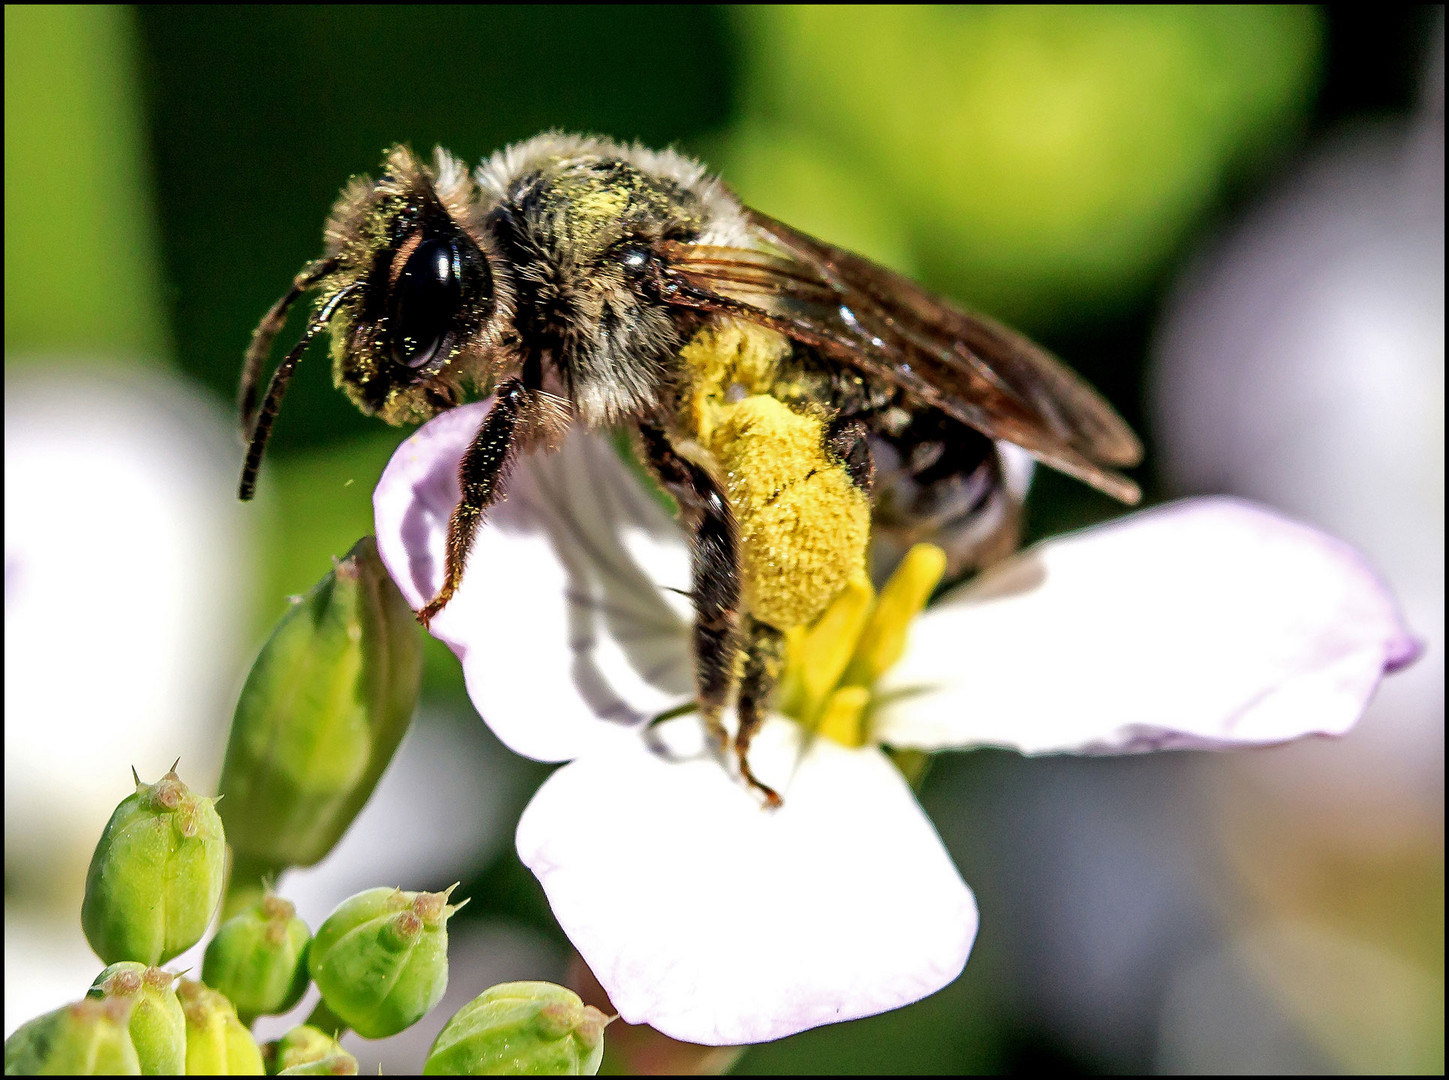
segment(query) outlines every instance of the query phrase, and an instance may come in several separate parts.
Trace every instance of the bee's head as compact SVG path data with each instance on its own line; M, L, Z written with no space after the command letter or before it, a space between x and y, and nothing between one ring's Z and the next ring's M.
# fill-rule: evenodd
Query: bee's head
M356 178L337 200L326 226L326 255L299 273L291 290L271 310L256 330L243 373L241 404L243 429L251 441L242 483L242 498L250 497L261 455L282 395L305 346L324 328L331 334L334 380L362 411L394 424L422 421L459 402L465 382L487 382L508 356L514 294L508 269L496 255L491 237L471 216L478 192L464 167L440 149L431 169L422 165L408 148L399 146L389 152L381 179ZM317 290L316 311L302 340L279 365L259 411L256 407L259 371L289 307L305 290Z

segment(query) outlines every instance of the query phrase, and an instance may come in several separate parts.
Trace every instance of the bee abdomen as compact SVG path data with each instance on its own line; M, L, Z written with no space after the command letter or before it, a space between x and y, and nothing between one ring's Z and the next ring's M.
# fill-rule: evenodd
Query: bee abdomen
M1014 550L1018 538L1024 483L1013 483L1005 455L1023 455L1022 451L1001 446L989 438L929 408L908 413L895 407L875 415L869 442L876 466L872 522L872 577L883 578L913 543L934 543L947 553L949 576L984 567Z

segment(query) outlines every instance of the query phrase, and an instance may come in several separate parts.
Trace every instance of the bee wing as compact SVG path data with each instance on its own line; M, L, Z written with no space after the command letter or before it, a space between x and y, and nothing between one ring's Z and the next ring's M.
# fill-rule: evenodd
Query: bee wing
M745 211L761 243L760 250L668 242L662 243L664 295L673 304L729 313L774 328L880 380L990 436L1017 444L1044 462L1130 504L1141 499L1136 485L1110 468L1139 463L1143 450L1136 436L1094 389L1043 349L999 323L957 309L903 277L864 258L821 242L757 211Z

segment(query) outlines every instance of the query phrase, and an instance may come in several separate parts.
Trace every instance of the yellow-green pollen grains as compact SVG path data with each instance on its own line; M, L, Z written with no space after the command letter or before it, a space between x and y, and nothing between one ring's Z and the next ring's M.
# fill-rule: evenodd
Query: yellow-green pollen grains
M787 661L777 700L781 711L810 730L855 748L871 743L870 720L871 691L877 680L903 656L911 621L921 612L945 571L947 557L939 547L922 543L912 547L877 595L864 575L852 579L814 623L787 631Z
M578 223L617 220L622 217L629 208L630 200L628 188L622 185L589 184L577 186L573 191L570 209L573 217Z
M701 444L717 462L739 530L745 608L756 618L779 629L803 625L815 620L852 579L864 576L870 521L869 501L841 464L826 453L825 417L807 409L796 410L779 399L778 367L789 345L778 333L745 324L728 323L703 331L680 352L695 377L689 417Z
M680 358L692 377L692 391L689 406L693 414L690 419L702 442L709 443L719 407L740 396L737 386L745 394L768 394L779 382L781 366L793 346L785 336L763 327L741 322L723 320L702 329L680 352Z

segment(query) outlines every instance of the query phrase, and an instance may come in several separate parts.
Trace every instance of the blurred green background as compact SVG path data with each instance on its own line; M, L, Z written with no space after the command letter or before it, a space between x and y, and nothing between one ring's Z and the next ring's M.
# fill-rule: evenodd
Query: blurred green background
M376 171L385 147L402 140L423 151L438 143L472 161L548 127L675 146L706 159L748 203L917 276L943 293L1021 326L1093 380L1150 442L1143 487L1154 494L1150 432L1142 403L1146 346L1161 295L1195 245L1290 166L1314 137L1353 116L1408 113L1413 104L1433 8L1382 9L1371 15L1344 8L5 8L5 371L57 353L124 369L154 364L192 380L229 408L241 355L259 316L320 247L322 222L339 189L354 174ZM402 434L361 416L331 386L322 356L302 368L276 429L262 488L270 490L256 633L371 526L370 486ZM749 1052L741 1071L1013 1071L1041 1067L1134 1072L1148 1059L1081 1060L1032 1017L992 992L993 973L1012 964L1010 946L984 937L964 979L921 1006ZM470 918L503 912L548 927L542 899L510 852L474 883ZM1041 476L1029 530L1035 537L1116 513L1114 506L1077 483ZM462 692L456 665L439 647L430 654L430 693Z
M375 170L391 142L445 146L469 161L551 126L679 147L702 156L760 209L921 277L934 288L1031 331L1095 382L1140 431L1143 348L1156 296L1196 237L1288 163L1313 128L1365 109L1406 109L1414 91L1414 45L1425 32L1427 12L1330 17L1308 8L1160 9L900 9L530 8L39 9L6 8L6 365L36 351L87 352L167 364L231 401L241 353L260 315L319 248L322 221L348 176ZM315 555L344 549L366 525L367 504L341 485L372 479L398 436L357 414L314 359L292 387L269 454L287 561L268 567L278 598L314 581ZM1037 533L1111 511L1088 491L1047 476L1032 521Z

